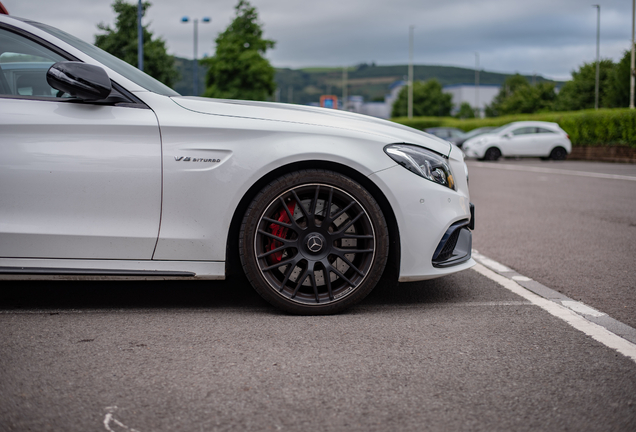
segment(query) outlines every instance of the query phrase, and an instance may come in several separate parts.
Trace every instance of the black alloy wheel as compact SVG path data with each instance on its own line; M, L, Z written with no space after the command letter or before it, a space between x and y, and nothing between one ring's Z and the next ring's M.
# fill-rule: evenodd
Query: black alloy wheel
M501 152L498 148L494 147L491 147L486 151L484 155L483 160L490 161L497 161L501 156Z
M245 215L241 229L239 251L246 275L259 294L275 306L290 312L300 314L328 314L340 311L363 299L377 283L384 269L388 253L388 231L385 220L377 203L365 189L351 179L335 172L319 170L305 170L288 174L269 184L257 195Z
M553 160L565 160L567 156L567 151L562 147L555 147L551 152L549 157Z

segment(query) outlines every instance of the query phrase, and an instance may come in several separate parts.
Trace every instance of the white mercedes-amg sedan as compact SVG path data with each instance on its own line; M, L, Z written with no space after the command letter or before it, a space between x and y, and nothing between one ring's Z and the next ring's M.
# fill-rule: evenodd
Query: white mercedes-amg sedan
M469 197L467 168L461 151L452 144L419 131L378 119L334 110L284 104L183 97L132 66L79 39L50 26L0 14L0 277L5 279L64 278L221 279L242 270L261 296L277 307L297 314L325 314L338 312L363 299L386 271L405 282L434 278L471 268L471 229L475 226Z

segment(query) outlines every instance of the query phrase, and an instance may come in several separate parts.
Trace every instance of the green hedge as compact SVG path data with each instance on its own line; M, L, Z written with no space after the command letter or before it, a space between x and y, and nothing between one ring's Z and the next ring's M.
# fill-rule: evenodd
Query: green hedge
M456 127L466 131L485 126L501 126L511 122L528 120L554 122L559 124L569 135L573 145L578 146L625 146L636 148L636 111L625 108L613 109L587 110L567 112L555 112L536 114L523 114L490 118L461 120L450 117L420 117L409 119L404 117L391 119L395 122L422 130L432 127Z

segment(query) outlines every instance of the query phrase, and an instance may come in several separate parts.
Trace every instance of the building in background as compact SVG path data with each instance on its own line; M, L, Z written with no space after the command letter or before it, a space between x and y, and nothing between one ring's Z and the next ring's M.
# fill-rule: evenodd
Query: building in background
M480 85L477 92L477 87L472 84L460 84L456 85L449 85L442 88L445 93L451 94L453 106L452 114L457 113L461 104L466 101L473 108L478 107L480 116L484 118L485 106L491 104L493 100L500 90L500 86L492 85ZM385 119L389 119L391 115L393 104L397 99L399 94L403 87L407 85L406 81L400 80L392 83L389 87L384 102L365 102L363 96L348 96L345 108L348 111L368 115Z
M453 107L451 112L454 116L463 102L467 102L471 107L479 109L480 117L485 117L485 106L490 105L499 92L501 87L496 85L480 85L477 87L473 84L460 84L456 85L450 85L443 87L443 92L451 94Z

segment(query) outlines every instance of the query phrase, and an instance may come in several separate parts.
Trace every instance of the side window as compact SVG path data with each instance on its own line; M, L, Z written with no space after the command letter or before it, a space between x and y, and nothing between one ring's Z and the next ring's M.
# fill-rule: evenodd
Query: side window
M551 130L543 128L537 128L537 133L546 134L554 134L555 132Z
M18 34L0 28L0 95L11 96L32 96L38 99L44 98L69 97L69 96L49 86L46 79L46 74L50 66L59 61L65 61L66 59L46 48Z
M525 127L523 128L517 129L512 132L515 136L521 135L534 134L536 130L536 128L534 127Z

